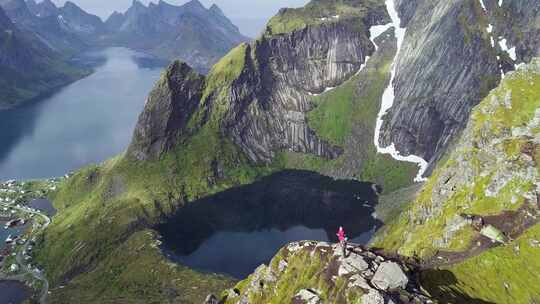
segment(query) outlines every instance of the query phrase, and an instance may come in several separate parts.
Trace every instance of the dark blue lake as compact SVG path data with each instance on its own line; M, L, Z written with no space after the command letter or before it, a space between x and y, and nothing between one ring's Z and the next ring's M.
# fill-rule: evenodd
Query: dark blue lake
M382 223L372 216L377 199L371 184L344 180L337 180L309 171L287 170L264 178L255 183L231 189L191 203L181 209L165 223L156 227L163 237L163 250L171 260L200 271L226 274L238 279L244 278L260 265L269 262L279 249L292 241L311 240L336 242L337 238L335 234L340 226L344 227L352 243L367 244L375 231Z
M61 176L70 171L91 163L101 162L123 151L129 143L138 116L142 110L147 96L154 84L159 78L164 63L152 60L142 54L123 48L109 48L104 50L89 52L77 59L82 64L95 66L95 73L40 99L19 108L0 112L0 180L15 179L28 179Z

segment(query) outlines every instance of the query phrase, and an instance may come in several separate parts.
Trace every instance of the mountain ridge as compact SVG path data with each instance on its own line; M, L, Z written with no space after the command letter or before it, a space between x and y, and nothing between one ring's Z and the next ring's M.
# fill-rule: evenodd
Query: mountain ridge
M0 109L5 109L17 105L22 102L36 97L87 75L89 71L72 67L67 61L43 43L41 39L32 33L18 28L8 17L4 10L0 8L0 39L2 43L0 59L0 91L4 97L0 103Z

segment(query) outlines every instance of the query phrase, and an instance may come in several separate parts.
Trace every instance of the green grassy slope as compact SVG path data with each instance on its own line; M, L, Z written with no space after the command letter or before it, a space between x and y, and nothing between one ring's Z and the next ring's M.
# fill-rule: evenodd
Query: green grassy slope
M446 272L431 271L425 274L425 283L428 289L446 299L453 296L460 300L459 294L464 294L468 297L496 303L533 303L539 300L538 293L534 287L540 283L538 273L540 250L533 246L538 237L539 225L533 226L521 236L520 228L527 222L534 223L534 217L540 207L538 203L538 185L540 150L538 139L540 131L540 61L536 60L531 64L506 77L498 88L493 91L473 112L468 126L456 148L447 161L438 168L413 203L379 235L376 245L410 256L415 254L427 259L441 252L453 252L465 255L476 245L480 233L470 225L459 221L459 216L463 214L494 218L493 225L507 230L507 235L517 238L505 246L489 250L455 265L444 267ZM512 215L517 217L510 228L504 223L512 220Z
M384 6L384 2L377 0L370 0L366 1L356 0L340 0L336 1L324 0L313 0L304 7L295 9L285 9L271 19L268 24L265 35L273 35L289 33L298 30L302 29L308 26L317 25L330 22L342 22L349 19L354 20L358 18L363 18L368 12L372 8ZM362 27L363 25L350 22L351 26L355 26Z

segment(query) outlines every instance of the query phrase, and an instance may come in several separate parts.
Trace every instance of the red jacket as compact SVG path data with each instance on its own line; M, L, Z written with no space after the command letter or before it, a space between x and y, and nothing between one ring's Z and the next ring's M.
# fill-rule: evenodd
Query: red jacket
M340 242L344 241L346 239L345 234L345 232L343 228L341 226L340 229L339 229L337 234L335 235L337 235Z

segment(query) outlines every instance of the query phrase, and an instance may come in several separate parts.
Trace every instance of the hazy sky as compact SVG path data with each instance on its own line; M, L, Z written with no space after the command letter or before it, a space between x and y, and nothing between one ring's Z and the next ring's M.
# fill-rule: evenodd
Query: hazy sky
M214 3L221 7L225 14L232 19L235 24L237 24L244 33L252 36L261 30L264 25L266 20L275 14L281 7L295 7L302 6L310 0L199 0L208 7ZM124 12L131 4L133 0L70 0L81 6L84 10L97 15L105 19L114 11ZM188 2L188 0L164 0L172 4L182 4ZM52 0L61 6L66 0ZM140 0L147 4L151 0ZM153 0L152 2L158 2L158 0Z

